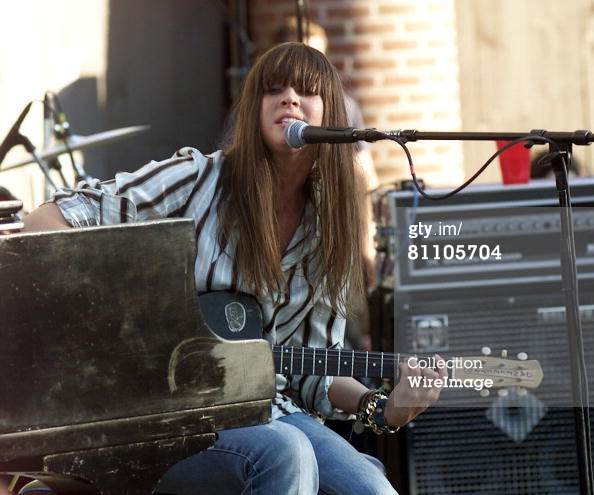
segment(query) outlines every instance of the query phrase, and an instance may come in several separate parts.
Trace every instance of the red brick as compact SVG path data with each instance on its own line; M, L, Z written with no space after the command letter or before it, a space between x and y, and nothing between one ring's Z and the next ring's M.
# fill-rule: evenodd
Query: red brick
M353 26L353 32L358 35L362 35L371 34L378 36L386 34L395 32L395 24L387 22L376 23L367 22L363 23L359 23Z
M344 6L346 7L335 8L331 8L327 9L326 14L329 19L345 19L347 20L355 18L366 18L369 14L369 8L365 6Z
M384 79L384 84L388 86L417 86L420 82L420 77L414 76L396 76L394 77L388 77Z
M426 22L421 21L419 22L414 22L408 21L410 22L405 22L404 26L406 31L413 32L431 32L434 28L434 24L431 22L426 21Z
M388 16L399 17L416 12L417 10L416 6L412 5L380 5L378 11L381 16Z
M375 82L373 78L367 77L355 76L349 77L349 86L356 89L362 89L373 88Z
M425 67L432 66L436 65L436 59L433 57L422 57L415 57L407 59L406 65L410 67Z
M412 94L409 96L409 100L413 103L430 103L435 102L436 98L436 94L435 93L427 94L422 94L418 93L416 94Z
M382 94L370 95L372 94L360 95L358 98L359 103L364 107L374 105L378 105L382 106L387 105L394 105L398 104L402 97L396 94L391 95L386 93Z
M392 69L396 67L396 61L392 58L374 58L371 56L363 58L357 59L354 64L354 68L357 70L361 70L376 69L380 70L385 69Z
M401 112L394 112L396 113L391 113L386 116L390 121L399 122L416 122L421 121L423 116L421 112L411 112L407 113Z
M332 54L345 54L349 55L360 52L369 52L373 45L369 42L342 42L332 44Z
M382 48L385 50L396 50L400 51L405 50L413 50L419 47L419 42L412 40L387 40L382 42Z

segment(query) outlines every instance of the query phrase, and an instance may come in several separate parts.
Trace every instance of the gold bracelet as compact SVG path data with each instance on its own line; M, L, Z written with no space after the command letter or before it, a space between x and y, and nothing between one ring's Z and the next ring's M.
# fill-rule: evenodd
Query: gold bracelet
M401 428L388 425L385 418L384 413L388 400L388 396L379 389L365 395L362 399L363 405L357 415L357 419L353 428L356 433L361 433L365 426L370 427L374 433L379 435L385 433L394 434Z

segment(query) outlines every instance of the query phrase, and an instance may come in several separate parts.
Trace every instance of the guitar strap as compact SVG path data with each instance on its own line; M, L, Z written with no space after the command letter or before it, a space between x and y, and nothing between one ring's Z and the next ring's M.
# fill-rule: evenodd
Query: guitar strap
M245 293L229 291L215 291L199 294L199 300L200 308L205 322L212 332L221 338L229 340L235 340L258 339L262 338L262 315L260 306L254 297Z

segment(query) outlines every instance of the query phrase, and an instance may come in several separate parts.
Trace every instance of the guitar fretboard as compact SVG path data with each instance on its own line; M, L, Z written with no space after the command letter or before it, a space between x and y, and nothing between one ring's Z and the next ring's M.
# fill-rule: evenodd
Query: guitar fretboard
M297 347L273 345L272 352L276 373L291 375L342 376L385 378L399 378L399 364L405 362L414 357L419 359L418 368L430 367L435 368L434 360L429 356L424 358L408 354L360 351L356 350ZM543 372L538 361L522 358L515 360L485 356L458 358L445 358L446 363L442 367L446 367L451 378L457 380L455 387L477 386L476 380L490 379L490 388L513 387L538 388L543 378ZM470 380L472 385L464 385L461 380Z
M338 376L371 377L394 378L397 366L403 359L408 359L409 355L405 355L380 352L372 352L342 349L310 348L273 345L272 350L276 373L301 375Z

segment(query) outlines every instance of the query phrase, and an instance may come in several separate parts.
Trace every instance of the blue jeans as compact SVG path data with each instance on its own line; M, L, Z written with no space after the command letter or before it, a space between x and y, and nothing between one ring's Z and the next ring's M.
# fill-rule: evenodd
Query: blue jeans
M377 459L361 454L343 438L307 414L296 413L267 424L221 431L213 447L176 464L165 474L155 493L177 495L195 495L199 494L234 495L244 494L259 495L314 495L318 494L357 495L398 495L384 475L383 466Z

